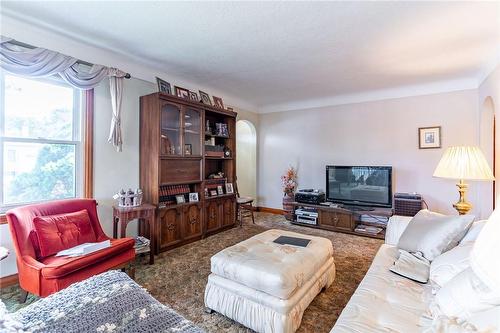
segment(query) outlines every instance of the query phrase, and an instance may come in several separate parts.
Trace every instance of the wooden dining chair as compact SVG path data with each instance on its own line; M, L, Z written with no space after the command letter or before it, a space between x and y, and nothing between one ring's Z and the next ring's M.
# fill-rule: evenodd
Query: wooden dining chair
M236 202L237 204L237 217L239 221L241 227L243 222L243 218L246 217L251 217L252 219L252 223L255 224L254 213L255 207L253 206L254 198L248 197L241 197L238 188L236 180L235 183L235 190L237 198Z

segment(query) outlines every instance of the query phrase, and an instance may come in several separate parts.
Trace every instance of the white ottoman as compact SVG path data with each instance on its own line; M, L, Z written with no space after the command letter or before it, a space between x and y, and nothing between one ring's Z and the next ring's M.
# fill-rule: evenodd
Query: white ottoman
M211 259L211 270L205 292L205 306L210 310L216 311L258 332L295 332L300 325L304 311L314 298L324 288L328 287L333 283L335 276L335 267L333 257L333 247L329 239L273 229L259 234L233 246L225 249L215 255ZM306 248L287 245L280 245L272 242L281 235L310 239L311 241Z

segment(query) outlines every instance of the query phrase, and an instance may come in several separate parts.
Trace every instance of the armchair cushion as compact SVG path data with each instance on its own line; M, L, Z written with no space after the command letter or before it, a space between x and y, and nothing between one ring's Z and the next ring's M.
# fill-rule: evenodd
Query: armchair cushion
M133 239L129 238L124 238L120 239L111 239L111 247L106 248L84 256L72 257L57 257L53 255L43 259L40 261L46 266L41 269L41 275L48 279L57 279L85 268L85 267L96 264L102 261L111 259L115 256L128 250L132 249L135 243Z
M39 259L45 258L61 251L84 243L96 241L96 235L91 224L89 215L86 209L75 212L55 215L41 216L36 216L33 220L34 227L38 241L37 246L34 246L36 252L36 247L39 246Z

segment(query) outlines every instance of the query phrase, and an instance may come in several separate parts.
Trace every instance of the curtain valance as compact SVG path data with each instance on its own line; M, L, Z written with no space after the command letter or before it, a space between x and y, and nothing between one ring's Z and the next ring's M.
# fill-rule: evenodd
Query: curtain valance
M109 77L112 109L113 114L110 133L108 141L114 145L118 151L122 151L121 118L121 104L123 88L123 79L128 74L118 69L100 65L84 66L78 63L78 59L53 51L42 48L24 48L11 43L14 40L0 35L0 66L7 72L16 75L35 78L52 76L56 75L61 77L65 81L72 86L79 89L87 90L96 87L105 77Z

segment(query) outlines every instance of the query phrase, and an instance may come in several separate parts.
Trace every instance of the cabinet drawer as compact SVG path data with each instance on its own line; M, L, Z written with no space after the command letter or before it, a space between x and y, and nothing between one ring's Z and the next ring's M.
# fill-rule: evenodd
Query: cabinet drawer
M160 160L160 183L175 183L197 181L201 181L201 160L195 159L191 160L171 159L173 160L165 159Z

